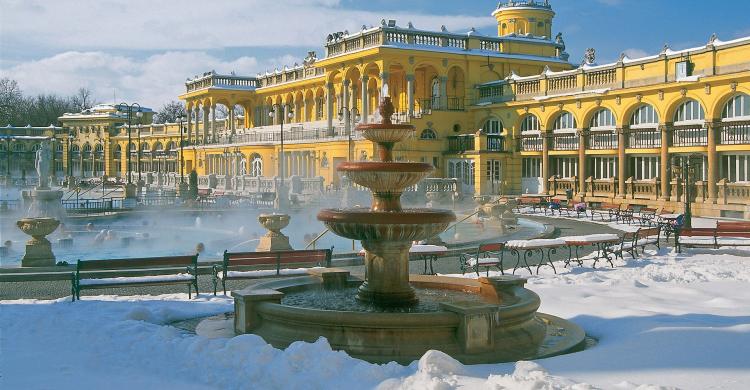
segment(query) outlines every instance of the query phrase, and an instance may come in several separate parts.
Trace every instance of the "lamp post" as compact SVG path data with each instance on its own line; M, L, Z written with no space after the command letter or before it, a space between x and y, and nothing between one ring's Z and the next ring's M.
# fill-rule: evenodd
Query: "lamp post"
M177 118L179 129L179 136L180 158L180 183L183 184L184 182L184 150L183 127L183 122L185 119L184 115Z
M355 107L350 109L346 107L342 107L338 113L338 120L341 122L346 120L345 125L347 131L348 141L348 161L353 161L353 150L352 129L356 123L358 123L361 119L358 109Z
M684 188L683 195L683 201L684 215L683 226L687 228L692 228L692 212L691 207L692 199L691 188L694 183L697 169L703 161L703 156L700 154L691 154L688 156L675 156L673 157L671 170L676 179L682 179Z
M127 147L127 174L126 197L133 197L135 192L132 188L131 161L131 153L130 146L132 142L131 135L131 128L133 115L140 119L143 115L141 106L137 103L128 104L126 103L120 103L117 107L118 111L117 112L118 115L127 115L128 142Z
M287 103L285 104L281 104L273 103L269 112L269 116L272 118L279 114L280 122L280 147L279 170L280 182L276 192L276 197L274 201L274 207L278 210L282 210L287 208L288 198L286 195L284 186L285 170L284 139L284 132L283 127L285 120L284 111L288 111L287 115L288 119L292 119L294 115L293 107Z
M141 186L142 184L142 180L141 173L142 169L141 162L141 157L142 153L141 148L141 130L142 126L141 123L138 123L137 128L137 158L138 180L138 185Z

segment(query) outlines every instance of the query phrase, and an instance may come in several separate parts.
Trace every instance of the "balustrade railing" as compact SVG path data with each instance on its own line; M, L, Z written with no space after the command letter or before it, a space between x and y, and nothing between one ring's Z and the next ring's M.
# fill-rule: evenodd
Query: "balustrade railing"
M486 136L487 138L487 150L491 152L501 152L505 151L505 137L499 135L491 134Z
M659 178L656 178L648 180L635 180L631 177L625 181L625 190L628 198L635 199L643 199L656 200L660 194L660 182Z
M675 126L671 128L672 136L672 146L678 147L687 146L703 146L707 145L708 137L708 130L702 124L697 124L695 125L691 125Z
M554 134L553 132L552 137L552 149L565 151L566 150L578 150L580 140L578 135L575 133L560 133Z
M519 139L519 151L542 151L544 138L539 134L522 134Z
M229 75L221 75L213 73L210 73L196 79L190 80L186 83L187 92L194 91L211 87L237 88L246 89L252 89L260 86L257 77L249 77Z
M618 149L618 136L616 133L609 131L591 131L588 135L587 144L588 148L597 150Z
M448 136L448 151L455 153L464 153L465 151L469 151L474 150L475 146L475 140L474 135L464 135L460 136Z
M565 76L550 78L548 80L548 91L559 91L575 89L577 86L577 75L569 75Z
M616 83L616 70L613 68L597 71L591 71L586 74L586 86L603 86L610 85Z
M631 148L661 148L661 132L657 129L631 129L627 130L627 143L626 147Z
M719 143L726 145L750 144L750 121L743 121L739 122L723 122L718 125L719 137Z
M550 195L567 195L566 191L571 191L575 194L578 189L578 182L576 176L564 178L560 178L555 176L553 176L548 179L548 187Z
M728 204L733 204L746 205L750 204L750 183L745 182L741 183L734 182L730 182L726 179L723 179L718 182L718 198L721 203Z

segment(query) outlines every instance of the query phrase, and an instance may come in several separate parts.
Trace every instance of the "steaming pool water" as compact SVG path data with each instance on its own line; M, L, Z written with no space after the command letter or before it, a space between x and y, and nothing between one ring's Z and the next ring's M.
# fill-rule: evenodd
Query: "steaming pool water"
M74 263L79 259L105 259L194 254L200 242L205 249L200 253L199 261L213 261L221 259L223 251L253 251L257 245L259 237L267 232L257 221L257 216L266 210L238 210L199 212L193 211L173 212L142 212L104 217L70 218L56 231L48 237L58 261ZM529 220L519 219L519 225L501 236L496 231L468 221L442 234L441 238L449 244L490 239L506 240L530 238L544 231L544 225ZM293 248L302 249L313 239L325 230L325 226L316 219L317 209L291 211L291 224L281 231L287 235ZM22 233L15 225L16 218L0 218L0 234L4 243L7 239L12 242L10 250L0 254L0 266L19 266L25 249L24 242L30 238ZM316 248L333 248L335 253L356 253L362 248L359 242L350 240L328 233L317 241Z

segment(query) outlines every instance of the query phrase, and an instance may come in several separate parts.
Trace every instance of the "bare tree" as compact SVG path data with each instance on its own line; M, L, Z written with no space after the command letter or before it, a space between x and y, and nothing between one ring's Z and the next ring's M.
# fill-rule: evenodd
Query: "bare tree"
M187 112L182 102L176 101L171 101L163 106L156 114L154 117L154 123L175 123L177 120L177 118L187 116Z
M93 96L92 91L83 87L78 90L76 94L71 97L71 99L77 111L81 111L92 108L97 103Z

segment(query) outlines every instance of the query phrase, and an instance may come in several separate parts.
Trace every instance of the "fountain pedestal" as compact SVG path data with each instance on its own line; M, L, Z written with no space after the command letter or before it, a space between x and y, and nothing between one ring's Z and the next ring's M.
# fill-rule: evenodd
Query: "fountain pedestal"
M26 242L26 251L22 261L22 266L27 267L50 266L54 266L56 259L51 249L51 244L45 237L54 231L60 224L59 220L52 218L24 218L16 222L18 228L33 238Z
M359 288L357 298L362 301L382 304L387 306L410 305L418 302L415 293L409 282L409 250L411 246L411 241L394 241L386 242L363 240L362 245L365 250L365 263L367 279Z
M258 252L279 251L292 250L288 237L279 231L286 227L290 221L289 215L283 214L261 214L258 219L262 226L268 230L268 233L261 237L256 250Z

